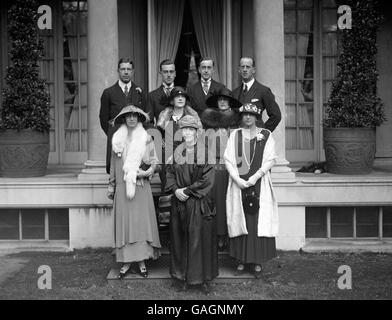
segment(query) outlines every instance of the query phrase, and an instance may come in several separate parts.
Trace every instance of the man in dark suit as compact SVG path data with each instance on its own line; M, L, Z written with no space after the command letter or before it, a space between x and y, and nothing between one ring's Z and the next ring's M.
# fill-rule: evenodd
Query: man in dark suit
M242 84L232 92L232 96L243 104L250 103L257 105L262 111L266 110L269 119L264 123L262 119L257 121L257 126L263 127L273 132L281 120L281 112L279 107L275 100L275 97L271 90L257 81L254 77L256 67L253 58L243 57L240 61L239 72L242 78Z
M224 85L212 79L212 75L214 71L214 62L212 58L206 57L200 61L200 65L198 70L202 78L195 84L191 86L186 90L190 98L191 107L201 116L202 112L207 108L206 101L209 97L215 95L220 94L224 94L226 89Z
M169 105L169 99L171 91L174 87L174 82L176 75L175 63L167 58L160 63L160 73L162 77L162 85L153 91L149 92L147 99L147 107L146 112L148 112L150 116L152 122L157 121L160 113Z
M115 118L125 105L132 104L141 109L144 110L146 105L144 95L142 88L135 84L132 80L134 72L134 63L128 58L121 58L118 63L118 70L119 80L114 85L104 90L101 97L101 104L99 116L101 126L107 137L106 169L107 173L110 174L111 143L112 135L119 127L111 124L111 120Z

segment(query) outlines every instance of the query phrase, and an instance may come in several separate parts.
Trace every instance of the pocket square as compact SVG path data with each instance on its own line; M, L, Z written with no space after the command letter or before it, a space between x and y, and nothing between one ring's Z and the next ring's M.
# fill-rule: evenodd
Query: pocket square
M259 101L259 99L251 99L251 103L254 103Z

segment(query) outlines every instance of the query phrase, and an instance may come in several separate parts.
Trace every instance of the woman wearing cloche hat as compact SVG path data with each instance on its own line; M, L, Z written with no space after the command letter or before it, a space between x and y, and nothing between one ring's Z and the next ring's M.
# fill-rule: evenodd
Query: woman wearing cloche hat
M211 195L214 200L216 208L217 224L218 246L219 250L224 250L227 246L228 242L227 233L226 204L226 195L229 176L223 160L223 153L226 147L230 131L232 129L238 128L240 124L240 116L237 108L242 107L240 102L232 97L230 90L227 89L223 92L209 97L206 102L208 108L204 110L201 116L201 120L206 131L210 152L213 152L215 156L215 183Z
M173 152L181 142L179 139L176 139L176 133L179 129L179 124L180 119L187 115L193 116L199 123L201 128L201 123L197 112L189 106L189 98L185 90L181 87L177 86L172 89L169 99L170 105L161 112L158 118L157 127L161 132L164 139L164 156L162 165L163 165L161 177L162 183L162 189L164 189L165 181L165 171L164 166L167 161L173 154Z
M197 132L200 127L199 119L186 114L179 122L179 126L184 142L174 153L172 164L167 164L167 178L166 191L173 194L170 229L170 250L171 256L170 273L173 278L181 282L181 290L186 290L188 285L200 285L205 294L209 292L208 283L218 275L218 260L215 213L213 203L209 196L210 191L214 184L214 166L208 163L208 156L206 148L197 138Z
M239 111L242 118L242 128L234 130L230 135L224 155L225 163L230 176L228 185L226 198L228 231L230 239L229 255L237 260L236 276L243 273L246 265L251 265L255 277L259 279L262 275L262 264L276 256L275 238L278 232L278 208L271 181L270 171L276 160L274 141L270 131L256 126L256 120L261 117L261 110L256 105L249 103L240 107Z
M144 261L151 258L156 259L159 255L160 244L155 209L150 183L152 177L159 167L153 141L143 127L143 123L149 121L149 115L142 110L132 105L124 107L118 115L113 119L114 123L120 125L119 129L114 133L112 140L112 149L108 197L114 201L113 205L115 234L116 261L123 263L119 276L124 277L131 268L131 263L138 262L138 271L143 278L149 275Z

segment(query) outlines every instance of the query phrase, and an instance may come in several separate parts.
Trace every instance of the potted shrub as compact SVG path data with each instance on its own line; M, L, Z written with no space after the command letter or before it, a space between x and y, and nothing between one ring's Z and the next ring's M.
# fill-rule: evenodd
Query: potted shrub
M326 118L324 122L324 146L328 172L340 174L365 174L371 172L375 154L376 142L376 129L385 119L382 103L377 94L377 83L378 75L376 65L376 55L377 51L376 42L377 31L382 20L377 1L369 0L348 0L344 2L352 8L352 29L344 29L341 33L341 52L338 62L337 76L332 86L332 90L326 109Z
M37 12L38 4L35 0L16 0L8 12L8 32L10 44L11 65L7 68L6 81L6 87L3 91L3 101L0 112L0 176L7 177L27 177L44 175L46 170L49 152L49 129L50 125L49 112L49 106L50 98L45 81L40 78L40 72L38 63L43 53L43 46L38 36L37 23L38 16Z

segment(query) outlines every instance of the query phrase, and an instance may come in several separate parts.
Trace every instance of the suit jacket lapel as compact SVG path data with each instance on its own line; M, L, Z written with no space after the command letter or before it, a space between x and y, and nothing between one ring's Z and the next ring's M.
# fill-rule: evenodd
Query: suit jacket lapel
M211 79L211 83L208 94L205 97L206 99L211 96L215 93L215 89L217 88L216 82L215 81Z
M257 86L258 82L255 80L252 86L246 94L246 96L254 96L255 92L256 94Z
M197 89L198 91L197 96L201 97L202 100L206 99L205 98L204 89L203 91L201 80L198 82Z
M121 96L122 94L125 98L125 95L123 91L118 82L118 80L115 85L116 93L117 94Z

